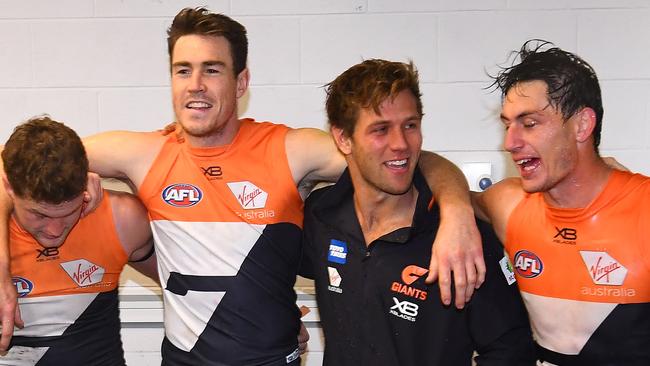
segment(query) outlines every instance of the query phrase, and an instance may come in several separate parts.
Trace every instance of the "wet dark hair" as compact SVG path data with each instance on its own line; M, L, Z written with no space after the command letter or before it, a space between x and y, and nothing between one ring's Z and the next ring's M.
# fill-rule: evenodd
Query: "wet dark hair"
M548 88L548 98L551 105L563 114L565 121L583 108L588 107L594 110L596 115L596 124L592 134L594 138L594 147L597 153L601 137L603 110L601 92L598 79L594 70L587 62L575 54L556 47L553 43L539 39L533 39L525 42L519 51L513 51L513 66L503 67L496 76L491 76L494 80L490 88L500 89L503 98L507 95L508 91L518 83L537 80L545 82ZM518 57L522 61L518 64L514 64Z

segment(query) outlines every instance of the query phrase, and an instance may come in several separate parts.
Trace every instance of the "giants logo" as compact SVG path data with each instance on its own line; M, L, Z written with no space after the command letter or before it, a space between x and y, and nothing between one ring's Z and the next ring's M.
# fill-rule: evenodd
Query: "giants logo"
M61 266L70 277L78 286L83 287L99 283L102 281L105 270L104 268L97 265L84 259L77 260L61 263Z
M590 277L595 284L604 285L615 285L619 286L623 284L628 270L606 252L590 251L579 251L588 270Z
M33 289L33 284L28 280L24 278L20 277L13 277L12 280L16 288L18 296L20 297L24 297L28 295Z
M515 254L514 261L515 262L514 266L518 274L523 277L528 278L532 278L536 277L542 273L543 269L543 264L541 260L538 256L531 252L526 250L520 250Z
M177 207L189 207L198 204L202 198L202 191L196 186L189 184L184 184L173 184L166 187L162 193L162 199L168 204Z
M410 297L421 300L426 300L427 295L427 291L426 291L409 286L428 272L428 270L415 265L409 265L403 269L401 276L402 283L397 282L393 282L391 286L391 291L403 294Z
M243 181L241 182L233 182L227 183L229 188L243 209L260 209L265 207L268 196L267 193L255 185L248 181Z

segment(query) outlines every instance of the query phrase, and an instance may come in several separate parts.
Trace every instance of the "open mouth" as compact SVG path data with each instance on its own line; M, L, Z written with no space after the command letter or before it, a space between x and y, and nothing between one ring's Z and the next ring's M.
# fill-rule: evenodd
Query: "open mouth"
M522 174L523 175L527 175L533 172L540 164L540 159L538 158L527 158L523 159L515 160L515 162L518 166Z
M208 109L212 107L212 104L202 101L193 101L186 104L186 108L196 110L203 110Z
M394 160L386 161L384 164L388 167L392 169L404 169L407 167L408 163L408 159L406 158L404 159L398 160Z

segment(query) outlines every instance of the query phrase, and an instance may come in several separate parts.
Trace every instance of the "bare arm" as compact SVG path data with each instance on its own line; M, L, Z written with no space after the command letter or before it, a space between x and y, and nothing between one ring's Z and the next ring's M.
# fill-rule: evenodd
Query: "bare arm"
M84 138L83 142L87 153L90 165L90 170L104 177L117 178L129 181L132 186L139 187L166 139L160 132L141 132L119 131L110 131L101 133Z
M0 221L0 314L2 326L2 333L0 339L0 355L5 355L12 337L14 329L14 324L22 328L23 324L17 304L17 292L12 280L10 269L10 261L8 231L8 227L9 219L12 209L11 201L6 193L3 184L2 189L0 203L1 207Z
M485 265L483 260L481 240L475 221L474 215L469 195L469 187L461 171L452 163L439 155L428 152L422 152L419 164L440 207L441 221L432 250L430 270L426 281L430 283L438 279L442 302L447 305L451 303L451 280L453 272L454 285L456 294L454 301L457 308L463 308L466 302L470 299L474 289L479 287L483 283L485 276Z
M155 253L147 258L142 259L152 252L153 246L152 234L146 210L144 206L137 197L131 194L124 192L110 191L113 216L118 236L131 264L134 268L159 283L156 265L157 263Z
M8 230L9 220L13 207L12 202L6 191L4 182L6 182L2 161L0 159L0 171L4 184L0 184L0 313L2 328L0 339L0 355L5 355L12 337L15 325L22 328L23 324L17 304L17 293L12 278L10 268L9 237ZM0 152L2 148L0 145Z
M331 136L327 133L321 130L310 128L302 128L300 129L292 129L287 134L285 142L287 156L294 181L298 187L303 200L318 182L334 182L340 177L346 166L346 162L343 156L338 150Z

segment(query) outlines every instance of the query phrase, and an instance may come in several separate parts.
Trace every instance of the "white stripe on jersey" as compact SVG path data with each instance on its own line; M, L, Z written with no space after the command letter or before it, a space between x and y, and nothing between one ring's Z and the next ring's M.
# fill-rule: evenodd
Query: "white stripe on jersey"
M166 288L171 271L184 275L205 276L235 276L264 229L266 225L258 225L241 222L195 222L156 220L151 222L162 289ZM166 335L172 344L184 351L191 351L226 292L189 291L185 296L175 294L169 291L163 291L163 297L165 302L164 321Z
M50 296L19 298L18 303L25 326L23 329L17 329L13 332L15 336L46 337L44 336L60 336L71 325L75 322L97 296L98 293L78 293L74 294Z

